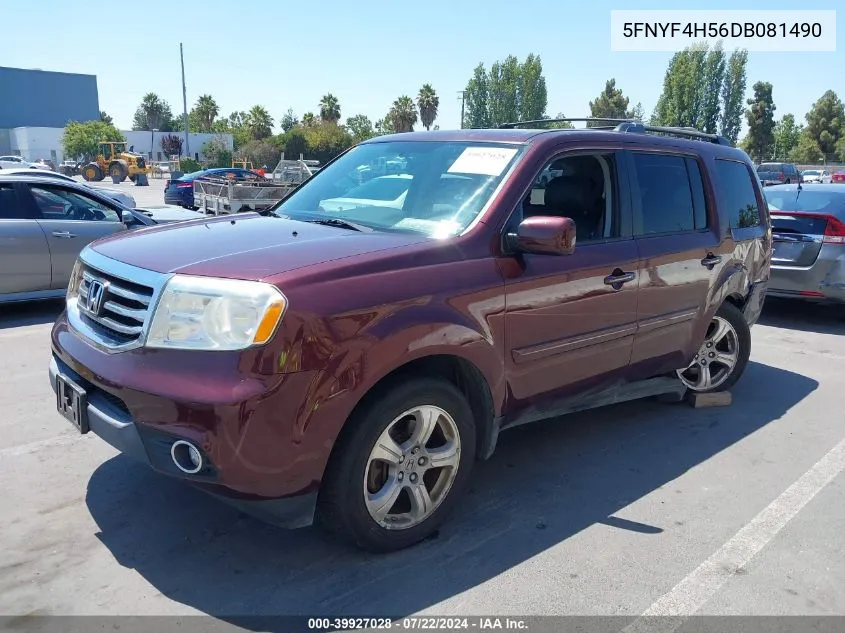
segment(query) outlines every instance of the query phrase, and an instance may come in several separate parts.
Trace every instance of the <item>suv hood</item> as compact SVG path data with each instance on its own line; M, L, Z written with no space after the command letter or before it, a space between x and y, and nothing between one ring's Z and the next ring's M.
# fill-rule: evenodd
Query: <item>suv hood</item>
M102 255L131 265L161 273L177 273L256 280L308 266L362 254L424 242L429 239L421 235L379 232L366 233L249 213L155 226L116 235L96 242L90 247Z

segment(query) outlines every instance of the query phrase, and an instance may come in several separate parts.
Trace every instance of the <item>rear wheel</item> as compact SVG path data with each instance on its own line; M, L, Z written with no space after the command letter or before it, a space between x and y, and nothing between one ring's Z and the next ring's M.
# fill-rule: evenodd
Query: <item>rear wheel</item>
M677 373L682 382L693 392L701 393L725 391L731 388L741 376L748 362L751 344L750 329L743 315L737 307L730 303L725 303L719 309L711 321L704 340L690 365Z
M94 163L90 163L85 166L82 171L82 175L85 181L101 181L104 177L103 173L98 164Z
M339 441L327 470L318 504L317 520L323 527L365 549L376 552L395 551L412 545L432 534L452 510L466 490L475 456L475 430L471 410L465 398L453 385L439 380L419 379L397 385L381 393L348 421L349 430Z

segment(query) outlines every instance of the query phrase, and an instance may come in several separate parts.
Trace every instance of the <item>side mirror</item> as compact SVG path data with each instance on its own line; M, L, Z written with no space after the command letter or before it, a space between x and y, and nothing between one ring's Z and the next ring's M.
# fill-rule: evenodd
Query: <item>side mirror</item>
M575 224L573 220L565 217L547 216L535 216L524 219L517 228L517 232L511 235L511 244L521 251L538 254L561 255L571 255L574 251L576 236Z
M130 211L126 210L121 210L121 221L125 224L129 225L130 224L134 224L136 221L134 215Z

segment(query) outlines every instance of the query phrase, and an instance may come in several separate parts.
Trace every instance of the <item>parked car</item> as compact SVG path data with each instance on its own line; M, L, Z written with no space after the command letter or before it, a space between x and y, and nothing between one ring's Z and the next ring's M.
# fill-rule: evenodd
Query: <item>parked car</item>
M128 209L99 192L78 183L28 174L24 175L0 175L0 277L0 303L64 297L70 275L79 253L89 243L101 237L133 229L186 219L174 217L172 209Z
M806 170L801 172L802 183L812 184L828 184L832 183L832 178L831 173L827 170Z
M771 275L768 294L776 297L793 298L818 302L845 303L845 189L834 185L820 185L805 189L793 184L766 188L765 193L770 209L773 237L773 249Z
M19 156L9 155L7 156L0 156L0 169L13 169L17 168L34 169L45 169L50 170L49 166L43 163L32 163L25 160Z
M780 184L800 183L802 180L800 173L795 164L787 163L761 163L757 168L757 173L759 178L764 186L768 186Z
M53 327L50 373L59 412L82 433L91 432L162 473L190 482L238 507L290 528L316 523L373 552L395 550L425 539L463 502L475 460L491 456L501 431L525 423L657 393L711 392L730 389L742 375L750 356L750 328L759 317L768 279L771 251L768 209L749 157L722 138L678 129L674 137L652 134L640 124L628 123L617 130L460 130L396 134L362 143L334 160L264 216L255 213L203 219L102 240L83 250L68 289L67 308ZM324 201L353 196L361 166L399 161L409 186L400 209L373 204L326 211ZM543 186L539 179L550 170L563 174Z
M837 171L839 172L834 172L832 175L832 182L835 183L845 183L845 171Z
M136 208L136 202L133 195L111 188L107 187L95 182L86 182L81 184L95 190L104 195L118 202L126 208ZM21 175L29 177L48 178L78 183L75 179L59 172L47 171L40 170L34 171L27 169L0 169L0 175Z
M178 178L166 181L164 199L165 203L182 206L191 209L197 209L194 203L194 180L204 177L223 178L233 178L237 180L248 180L261 179L262 177L252 170L234 167L232 168L213 168L185 174Z

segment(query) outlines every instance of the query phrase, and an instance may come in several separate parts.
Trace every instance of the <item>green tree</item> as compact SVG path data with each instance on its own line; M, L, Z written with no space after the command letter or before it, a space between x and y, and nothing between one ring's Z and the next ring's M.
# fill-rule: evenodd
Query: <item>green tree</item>
M236 160L245 160L251 162L255 168L265 168L273 169L279 160L280 154L276 145L263 138L262 140L253 140L238 149L235 153Z
M489 85L488 76L483 64L479 63L475 68L464 92L464 102L465 112L464 119L461 123L461 128L481 129L490 127L489 108Z
M551 129L574 129L574 125L568 121L551 122L544 127ZM567 118L565 114L559 111L553 118L558 119L563 119Z
M385 135L394 133L397 131L393 124L391 112L388 112L388 114L374 124L374 129L377 135Z
M306 112L302 118L302 125L305 127L312 127L318 123L317 118L314 113L310 112Z
M608 79L604 88L595 100L588 102L592 117L603 118L626 118L628 113L629 98L625 97L621 89L616 88L615 78ZM588 127L607 125L607 123L597 122L587 122Z
M800 137L803 131L803 126L796 124L794 115L790 114L785 114L779 121L775 123L773 131L774 141L773 160L783 160L787 159L792 151L797 145Z
M767 82L756 82L753 87L753 96L747 100L748 108L745 113L749 131L745 144L746 150L752 158L760 162L771 156L774 143L774 112L776 108L773 102L772 91L772 84Z
M736 143L741 127L742 107L746 86L746 71L748 55L747 51L741 49L733 52L728 59L726 71L721 92L723 107L720 123L720 133L732 143Z
M422 86L418 94L417 101L421 123L429 131L437 117L439 105L439 98L431 85L427 83Z
M642 104L639 102L626 114L627 118L632 119L638 121L643 121L645 118L645 113Z
M163 131L173 131L173 115L169 104L156 94L151 92L144 95L141 103L136 110L133 119L132 130L150 130L157 129Z
M845 134L837 141L836 148L836 154L839 160L840 161L845 162Z
M823 161L824 157L823 153L819 146L818 142L805 130L801 135L796 146L789 155L791 161L801 164L815 164Z
M845 109L841 100L833 90L828 90L815 102L806 116L807 125L806 132L818 145L822 153L827 157L832 157L836 152L837 143L842 136L845 123Z
M100 121L105 123L109 125L114 125L112 117L109 115L104 111L100 111Z
M322 97L319 105L320 109L320 119L325 122L337 124L341 117L341 109L338 99L333 94L329 93Z
M726 59L721 42L717 42L713 49L708 52L704 63L703 80L701 84L700 113L698 121L701 130L714 135L718 130L720 115L720 93L724 80L726 64Z
M297 125L278 137L277 146L284 154L286 160L298 160L301 155L305 156L308 150L308 145L305 134L305 127Z
M404 94L394 101L388 116L395 132L414 132L413 128L418 120L418 116L416 106L411 98Z
M311 127L303 128L305 139L307 144L306 157L318 160L322 163L328 162L353 145L354 141L350 134L342 127L330 122L322 122Z
M497 127L504 123L520 120L519 94L520 72L520 66L517 58L510 54L505 60L494 62L490 69L488 82L489 88L489 99L488 103L490 123L492 127Z
M211 139L204 144L201 151L206 160L207 167L230 167L232 163L232 154L228 149L226 144L222 138L217 137Z
M527 56L524 62L519 66L518 91L517 103L519 120L538 120L546 117L546 111L548 99L546 82L543 73L541 58L533 53Z
M200 96L189 114L189 128L191 132L208 133L212 132L216 118L219 114L219 108L215 100L211 95L206 94Z
M300 123L294 112L290 107L282 117L280 121L280 127L282 128L283 132L287 132L294 127Z
M664 76L663 90L658 100L653 119L653 123L664 126L697 127L701 106L703 102L699 87L704 75L704 63L706 59L706 47L702 45L694 45L674 54L670 61Z
M235 111L225 118L216 120L212 127L212 132L220 134L227 133L233 136L234 149L238 149L253 139L251 131L247 125L247 113L240 111Z
M270 137L273 133L274 120L263 106L255 105L250 110L244 119L244 124L249 131L253 140L260 140Z
M361 113L352 117L347 118L345 125L355 143L372 138L376 133L373 124L369 118Z
M106 141L121 142L126 140L123 134L112 124L97 120L85 122L69 122L64 130L62 141L64 155L68 158L89 161L97 155L99 143Z

